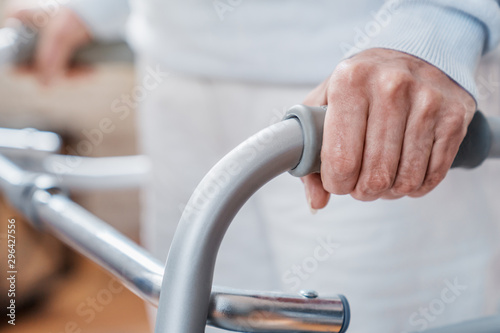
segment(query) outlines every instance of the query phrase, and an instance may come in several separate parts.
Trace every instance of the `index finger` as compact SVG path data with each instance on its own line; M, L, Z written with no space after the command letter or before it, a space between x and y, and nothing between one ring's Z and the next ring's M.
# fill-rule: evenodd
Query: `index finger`
M341 77L332 81L328 95L328 107L325 122L322 153L321 157L322 161L321 172L324 188L329 192L335 194L350 194L356 186L362 163L369 104L368 100L359 87L363 86L351 78L345 79Z

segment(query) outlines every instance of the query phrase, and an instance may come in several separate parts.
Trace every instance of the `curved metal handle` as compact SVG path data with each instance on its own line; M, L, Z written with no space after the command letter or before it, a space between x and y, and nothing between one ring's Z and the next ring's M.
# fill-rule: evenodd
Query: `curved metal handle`
M181 218L168 255L160 296L156 328L155 333L200 333L204 332L207 315L211 306L210 295L216 256L224 235L234 216L250 196L264 184L276 176L293 168L299 163L304 145L301 125L295 119L289 119L265 129L248 139L223 158L203 179L192 196ZM259 328L254 332L343 332L347 329L349 318L347 302L338 297L333 299L311 299L303 304L307 314L292 320L283 317L270 316L264 329ZM317 306L319 301L323 308ZM239 329L237 325L231 329ZM328 308L332 310L323 311Z
M259 188L268 181L283 172L290 171L297 176L302 176L319 170L323 127L325 108L317 107L296 106L290 110L284 121L263 130L243 143L221 160L207 175L198 186L190 200L182 216L168 256L160 298L156 329L155 333L204 333L205 322L210 304L210 292L217 252L224 235L234 216L248 198ZM498 157L500 130L498 125L493 132L489 124L499 124L498 119L486 119L479 114L474 121L455 164L467 167L479 165L487 156ZM347 314L344 310L338 320L341 325L328 326L328 322L319 322L307 332L344 332L348 323ZM298 328L287 330L274 330L278 332L304 332ZM482 149L476 149L474 145L479 145Z
M474 116L468 128L468 132L461 145L454 161L452 167L474 168L482 164L488 157L493 158L500 158L500 118L496 117L486 117L478 110ZM302 158L299 164L289 172L294 176L301 177L314 172L319 172L321 163L320 157L323 135L323 126L326 113L326 107L313 107L301 105L296 105L287 112L285 119L296 118L300 123L304 134L305 144Z

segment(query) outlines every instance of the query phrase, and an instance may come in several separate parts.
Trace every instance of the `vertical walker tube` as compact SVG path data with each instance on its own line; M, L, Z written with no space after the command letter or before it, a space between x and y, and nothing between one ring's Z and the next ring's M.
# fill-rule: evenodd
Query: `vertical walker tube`
M190 200L182 216L168 256L159 304L156 328L155 333L200 333L204 332L208 309L215 262L218 250L224 235L234 216L252 194L272 178L295 167L300 161L303 145L302 131L299 123L294 120L288 120L265 129L243 143L221 160L200 183Z

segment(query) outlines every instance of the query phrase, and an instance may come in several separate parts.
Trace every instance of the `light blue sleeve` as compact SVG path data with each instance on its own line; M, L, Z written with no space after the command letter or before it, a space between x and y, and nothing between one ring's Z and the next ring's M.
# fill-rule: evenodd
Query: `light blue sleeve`
M401 51L419 57L440 69L475 97L476 93L476 87L474 75L481 56L498 45L500 37L500 10L499 1L493 0L389 0L374 17L374 22L368 22L361 36L357 37L349 56L370 48L386 48Z
M75 11L85 23L94 38L99 41L116 41L125 39L126 23L130 14L129 0L71 0L65 5Z

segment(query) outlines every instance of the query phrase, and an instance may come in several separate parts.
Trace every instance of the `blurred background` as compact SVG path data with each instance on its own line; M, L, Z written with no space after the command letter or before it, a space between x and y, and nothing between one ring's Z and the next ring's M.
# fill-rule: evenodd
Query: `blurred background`
M77 309L88 311L88 298L95 298L109 287L112 277L91 262L70 250L51 237L35 231L23 222L20 214L14 211L0 197L0 234L3 240L5 236L7 218L16 217L18 232L17 256L19 268L17 301L18 306L16 326L7 325L5 320L0 321L0 331L7 333L42 332L84 332L146 332L148 328L143 302L125 289L113 294L113 298L98 306L93 320L90 313L84 316L78 314ZM0 127L19 129L29 127L58 133L64 138L64 147L73 147L84 138L82 131L99 127L99 121L110 112L111 103L122 95L131 91L134 83L133 62L112 61L80 68L71 78L64 79L48 87L42 87L31 74L10 69L0 69ZM137 190L122 190L110 192L95 192L73 193L74 200L133 239L138 240L139 207ZM115 156L136 154L135 118L132 114L124 120L116 123L116 129L110 134L105 135L101 144L95 146L90 156ZM0 0L0 16L3 20L7 1ZM16 0L16 5L35 2L26 0ZM4 297L4 285L0 284L1 293ZM6 251L2 251L2 268ZM3 282L4 269L0 274ZM78 327L71 328L74 322Z

